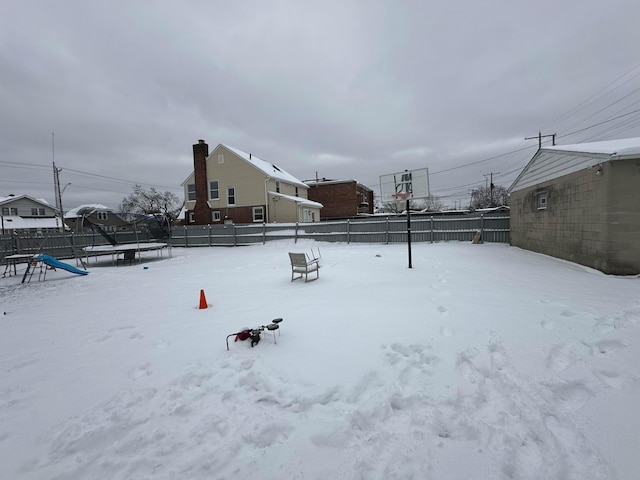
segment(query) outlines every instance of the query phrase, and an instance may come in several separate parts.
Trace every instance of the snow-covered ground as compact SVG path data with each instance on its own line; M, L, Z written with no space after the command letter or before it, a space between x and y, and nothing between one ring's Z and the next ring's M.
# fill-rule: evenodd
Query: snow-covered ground
M0 279L0 477L8 479L443 479L636 479L640 470L640 278L611 277L577 265L500 244L473 245L464 243L413 244L413 269L407 268L407 245L293 243L283 239L252 247L173 249L171 259L148 252L142 265L112 267L108 257L90 265L86 277L59 270L48 273L45 281L20 284L21 276ZM291 283L288 251L308 252L319 247L323 257L319 281ZM246 327L265 325L278 316L284 319L276 336L266 331L257 347L231 339L229 352L224 338ZM197 309L202 289L210 308Z

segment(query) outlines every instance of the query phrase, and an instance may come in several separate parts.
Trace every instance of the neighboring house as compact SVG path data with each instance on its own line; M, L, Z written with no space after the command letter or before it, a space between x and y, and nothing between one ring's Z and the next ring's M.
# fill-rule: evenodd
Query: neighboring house
M511 216L510 225L512 245L595 268L607 274L627 275L640 273L640 138L540 148L509 189Z
M72 231L78 233L85 232L89 232L97 229L101 229L107 232L111 232L131 229L131 224L110 208L100 204L89 204L82 205L66 212L65 215L65 223Z
M27 195L10 195L7 197L0 197L0 221L2 234L24 232L34 233L42 235L46 231L60 230L62 226L60 219L56 214L56 209L43 199L37 199Z
M322 204L323 208L320 215L322 220L335 219L340 219L354 217L360 214L373 214L373 190L361 184L354 180L330 180L322 177L322 179L310 180L304 181L309 187L308 198Z
M220 144L209 155L207 143L200 139L198 144L193 145L194 170L182 184L185 194L185 224L195 224L202 225L228 222L243 223L278 222L282 223L305 222L316 222L320 220L320 209L324 206L317 202L309 200L307 196L308 186L272 163L262 160L255 156L226 145Z

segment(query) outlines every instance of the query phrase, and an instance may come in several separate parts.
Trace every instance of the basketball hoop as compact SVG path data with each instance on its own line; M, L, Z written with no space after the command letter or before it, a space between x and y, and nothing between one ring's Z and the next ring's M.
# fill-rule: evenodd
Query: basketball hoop
M410 195L410 193L406 192L402 192L398 193L395 193L391 195L394 199L399 200L403 200L409 197Z

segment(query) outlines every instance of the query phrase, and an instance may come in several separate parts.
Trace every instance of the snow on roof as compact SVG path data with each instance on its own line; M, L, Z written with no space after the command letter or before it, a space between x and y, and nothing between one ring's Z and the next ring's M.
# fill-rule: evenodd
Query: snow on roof
M543 147L535 154L509 188L509 192L513 192L534 186L596 165L602 162L617 160L629 156L640 156L640 138L623 139L579 144Z
M65 215L65 218L74 218L79 217L85 214L89 214L98 211L105 211L112 212L112 209L101 204L85 204L68 211Z
M372 191L370 188L354 179L328 179L322 178L324 179L320 179L306 180L303 182L309 186L315 186L331 184L335 184L350 183L354 182L362 188Z
M640 155L640 137L632 138L595 142L567 145L560 145L547 147L543 147L543 150L562 151L582 153L603 154L620 156L627 155Z
M59 220L55 217L39 218L25 218L18 216L3 216L3 228L6 230L33 229L55 229L60 228Z
M321 203L317 202L304 198L289 195L285 195L277 192L269 191L268 193L274 196L283 198L300 204L301 205L318 208L322 208L324 207Z
M238 149L225 144L219 144L222 146L231 151L264 173L271 178L284 181L305 188L309 188L307 185L279 167L272 163L261 159L252 154L249 154Z
M19 199L26 198L39 203L43 204L47 206L51 206L51 204L45 199L37 199L28 195L24 194L20 194L22 195L15 195L4 197L0 197L0 203L1 203L18 200Z

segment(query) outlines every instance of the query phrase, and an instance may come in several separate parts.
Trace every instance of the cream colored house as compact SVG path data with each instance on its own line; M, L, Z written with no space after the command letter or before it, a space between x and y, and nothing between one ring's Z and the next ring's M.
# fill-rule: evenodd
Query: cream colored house
M193 224L202 225L229 222L240 223L272 223L319 222L322 204L309 200L307 196L309 187L276 165L250 154L220 143L209 155L207 143L200 139L198 144L193 145L194 171L182 183L185 196L185 224Z

